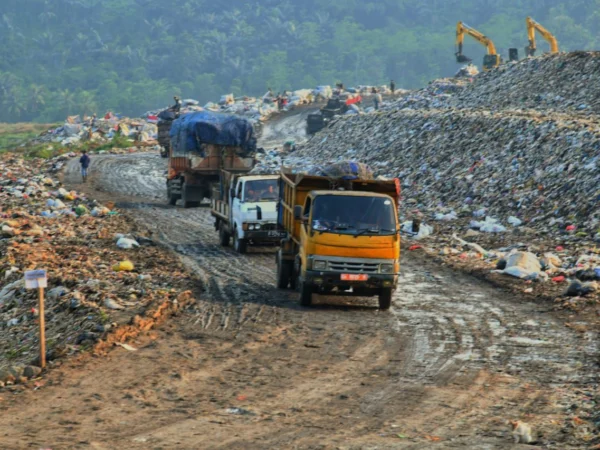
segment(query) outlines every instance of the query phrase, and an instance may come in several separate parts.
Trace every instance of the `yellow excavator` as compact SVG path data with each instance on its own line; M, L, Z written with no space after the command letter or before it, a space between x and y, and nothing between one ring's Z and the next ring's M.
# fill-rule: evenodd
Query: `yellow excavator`
M494 43L487 36L472 28L462 22L458 22L456 34L456 44L457 46L456 59L458 63L465 63L473 61L463 54L463 44L465 35L468 35L472 37L487 48L487 55L484 56L483 63L483 70L488 71L500 65L501 63L501 57L497 53Z
M558 42L555 36L542 26L530 17L527 17L526 21L529 43L525 50L528 56L534 56L537 49L536 44L536 31L540 33L543 37L550 45L550 53L558 53L559 51Z

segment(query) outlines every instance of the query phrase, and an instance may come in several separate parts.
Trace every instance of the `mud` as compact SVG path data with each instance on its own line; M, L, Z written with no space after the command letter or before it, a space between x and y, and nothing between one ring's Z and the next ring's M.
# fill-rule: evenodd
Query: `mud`
M76 162L69 164L64 182L113 201L164 244L179 254L203 282L204 293L201 299L160 328L129 343L139 350L114 349L107 358L74 360L51 373L42 389L2 393L0 426L3 431L2 447L11 448L243 448L514 449L505 421L513 418L527 421L539 435L542 448L585 449L582 437L572 430L567 410L581 391L597 385L598 336L590 331L579 332L566 327L561 319L536 304L498 290L485 283L440 266L437 262L408 253L403 255L400 284L391 312L378 311L375 299L320 298L315 308L301 309L295 293L275 289L275 258L273 249L254 249L245 256L219 246L208 208L183 209L166 205L164 173L167 163L157 155L141 154L126 156L94 156L90 184L80 187Z

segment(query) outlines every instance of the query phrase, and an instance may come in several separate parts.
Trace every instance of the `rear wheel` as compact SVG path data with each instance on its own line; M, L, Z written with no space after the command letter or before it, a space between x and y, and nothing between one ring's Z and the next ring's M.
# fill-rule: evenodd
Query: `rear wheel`
M244 254L247 252L247 242L245 239L241 239L238 237L238 233L236 229L234 232L234 249L237 253Z
M228 247L230 243L230 239L231 237L229 233L225 230L225 226L221 223L219 230L219 237L220 245L224 247Z
M290 283L291 275L291 261L283 261L278 258L277 271L277 287L280 289L286 289Z
M168 187L167 190L167 197L169 205L173 205L172 206L176 205L177 199L178 201L178 197L177 195L172 193L172 191L170 187Z
M390 288L385 288L381 290L381 291L378 298L379 300L379 309L384 310L389 310L391 306L393 290Z
M182 184L181 193L181 197L183 209L184 208L196 207L199 206L200 202L196 201L191 201L187 198L186 191L187 193L186 184L184 183Z

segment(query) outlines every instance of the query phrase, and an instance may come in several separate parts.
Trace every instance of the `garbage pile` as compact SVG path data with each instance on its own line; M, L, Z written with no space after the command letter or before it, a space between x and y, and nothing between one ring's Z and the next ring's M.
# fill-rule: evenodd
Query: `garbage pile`
M584 114L599 114L600 108L600 52L572 52L569 53L550 54L509 63L477 76L471 86L453 99L450 106L462 108L482 107L495 110L500 109L528 109L578 112Z
M62 126L49 130L34 140L37 142L57 142L65 146L77 144L83 141L90 141L102 143L107 142L117 135L121 135L138 142L155 143L158 137L158 131L155 118L133 119L122 117L108 112L103 118L74 116L68 117Z
M476 65L470 63L460 68L455 75L456 78L466 77L468 78L473 77L479 74L479 70Z
M14 154L1 154L0 159L0 252L3 256L0 265L0 386L8 382L18 382L39 374L34 364L38 354L38 292L24 289L24 271L43 268L48 274L48 288L46 294L46 331L48 358L51 362L62 355L77 352L92 345L117 325L125 323L155 302L177 297L189 285L182 265L169 254L155 246L149 237L133 233L130 223L109 205L103 205L78 192L65 190L51 174L62 162L63 156L50 161L38 159L26 161ZM164 272L163 268L169 266L171 270Z
M374 115L340 117L295 152L294 157L304 159L306 164L313 160L320 161L359 160L373 168L376 176L397 177L402 181L404 202L403 215L415 215L444 234L446 238L454 232L461 234L469 232L492 237L490 245L509 246L522 240L549 249L563 245L575 260L600 243L600 183L600 127L597 122L559 114L474 111L445 109L440 111L391 110Z
M428 84L425 88L413 91L399 91L400 97L396 100L384 104L381 110L385 110L420 109L439 109L448 108L451 99L459 94L472 83L472 78L456 77L454 78L446 78L434 80Z

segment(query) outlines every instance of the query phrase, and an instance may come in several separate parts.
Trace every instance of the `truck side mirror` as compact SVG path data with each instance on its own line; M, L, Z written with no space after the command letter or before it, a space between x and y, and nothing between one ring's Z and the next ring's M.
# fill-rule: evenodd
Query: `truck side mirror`
M295 220L302 220L302 206L298 205L297 204L294 208L294 216Z

